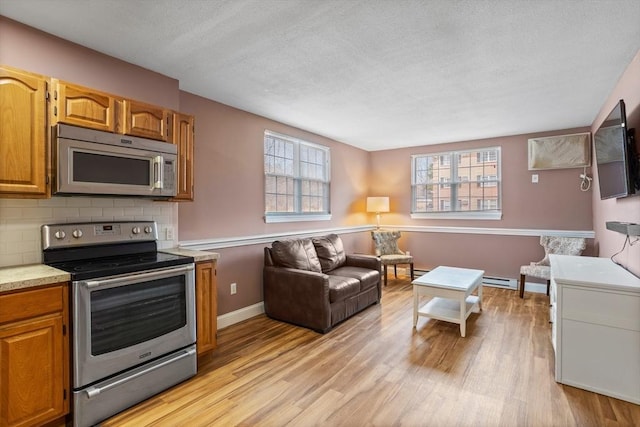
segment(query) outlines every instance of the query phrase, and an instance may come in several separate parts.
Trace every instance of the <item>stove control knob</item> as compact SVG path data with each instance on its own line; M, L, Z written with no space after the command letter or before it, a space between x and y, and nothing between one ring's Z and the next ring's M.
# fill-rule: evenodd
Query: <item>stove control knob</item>
M148 234L152 233L152 227L150 226L146 226L144 227L144 231L147 235Z
M59 240L61 240L65 238L66 237L66 233L63 231L61 230L59 230L55 232L54 237Z
M132 233L137 235L137 233L138 235L141 231L140 227L136 227L138 226L134 227L133 226Z
M77 239L78 238L82 237L83 234L81 230L79 229L77 229L72 232L73 237Z

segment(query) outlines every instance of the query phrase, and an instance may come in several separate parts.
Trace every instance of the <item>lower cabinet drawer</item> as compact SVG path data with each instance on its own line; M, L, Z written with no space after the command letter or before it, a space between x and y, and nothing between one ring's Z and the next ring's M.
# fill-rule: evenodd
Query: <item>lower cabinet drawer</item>
M640 322L637 322L637 317L640 312L640 296L611 291L593 290L562 286L562 319L569 319L636 331L640 331Z
M63 287L60 285L46 288L40 288L32 290L22 290L18 292L0 295L0 324L10 322L26 319L41 315L63 311Z

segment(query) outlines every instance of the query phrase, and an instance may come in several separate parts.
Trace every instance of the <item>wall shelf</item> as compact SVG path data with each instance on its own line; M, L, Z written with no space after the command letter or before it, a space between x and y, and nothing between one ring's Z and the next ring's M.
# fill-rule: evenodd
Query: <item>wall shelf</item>
M628 236L640 236L640 224L625 222L612 221L608 221L606 224L606 228L609 230L615 231L619 233L624 234Z

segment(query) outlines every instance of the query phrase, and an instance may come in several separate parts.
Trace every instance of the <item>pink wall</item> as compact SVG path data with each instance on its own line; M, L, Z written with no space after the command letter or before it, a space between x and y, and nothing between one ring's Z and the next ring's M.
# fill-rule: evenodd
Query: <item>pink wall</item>
M196 115L195 166L195 187L194 202L179 203L179 238L180 242L228 237L243 237L297 231L306 231L361 224L365 223L364 205L367 193L369 154L365 151L191 94L182 92L180 98L181 111ZM266 129L331 147L331 221L302 222L265 224L264 219L264 187L263 142ZM263 244L215 250L222 255L218 263L219 314L227 313L262 301ZM347 249L370 253L370 237L364 233L342 235ZM237 295L230 295L229 286L233 282L237 283Z
M0 16L0 63L47 76L56 78L121 96L173 109L179 110L179 88L177 80L109 56L51 35Z
M359 149L194 95L182 91L180 99L181 111L196 115L195 166L195 191L193 203L181 203L179 207L180 224L179 241L264 234L362 224L365 219L363 207L367 192L368 172L368 153ZM264 219L264 186L263 145L265 129L331 147L331 221L303 222L265 224Z
M594 229L596 233L596 243L601 257L609 257L618 252L624 247L625 235L606 229L606 221L623 221L640 223L640 194L628 198L600 200L597 172L594 178L595 189L592 195ZM617 83L591 126L591 131L595 132L619 100L624 99L628 121L628 128L636 128L636 144L640 147L638 140L640 136L640 50L634 58ZM636 275L640 275L640 243L631 247L627 245L626 249L614 258L625 266Z
M568 169L528 171L528 139L534 137L585 132L588 128L579 128L473 141L381 151L371 153L371 194L390 196L391 213L383 215L382 225L469 227L548 230L571 230L592 231L591 192L581 192L579 176L583 169ZM502 187L503 215L502 220L462 220L430 219L414 220L410 218L411 202L411 155L454 150L471 149L495 146L502 147ZM446 265L484 269L487 275L510 278L518 278L520 266L541 259L544 253L539 244L539 237L525 236L453 233L415 232L403 232L403 249L411 251L417 267L430 269L438 265ZM533 172L539 175L539 184L530 183ZM589 240L586 254L594 253Z

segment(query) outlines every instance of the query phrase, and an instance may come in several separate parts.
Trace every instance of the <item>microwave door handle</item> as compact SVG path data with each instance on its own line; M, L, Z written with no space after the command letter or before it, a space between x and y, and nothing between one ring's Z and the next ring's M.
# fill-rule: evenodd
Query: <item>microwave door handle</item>
M154 189L162 189L163 185L164 179L163 180L164 170L163 166L164 164L164 160L162 156L156 156L153 160L154 183L153 186Z

